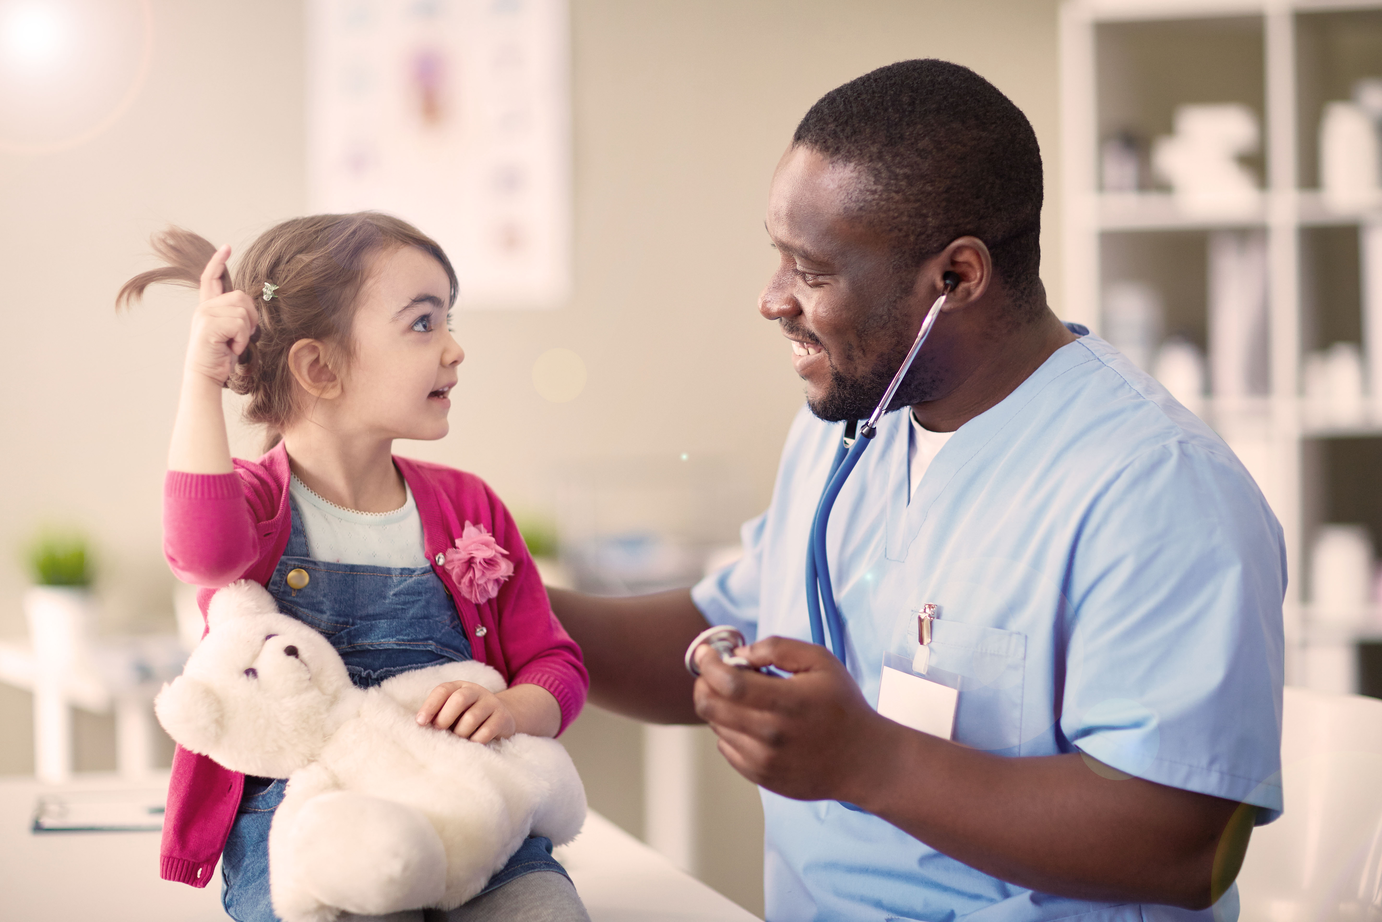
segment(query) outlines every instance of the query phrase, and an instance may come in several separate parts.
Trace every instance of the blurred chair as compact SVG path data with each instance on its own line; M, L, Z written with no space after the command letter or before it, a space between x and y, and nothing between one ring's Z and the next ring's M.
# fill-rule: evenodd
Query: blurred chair
M1382 922L1382 700L1286 687L1284 699L1282 753L1285 812L1277 821L1254 830L1238 883L1242 922Z

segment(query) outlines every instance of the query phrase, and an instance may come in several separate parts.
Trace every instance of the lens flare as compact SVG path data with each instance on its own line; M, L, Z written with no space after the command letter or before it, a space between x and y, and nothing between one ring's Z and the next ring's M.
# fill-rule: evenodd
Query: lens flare
M90 141L119 121L140 94L150 67L153 45L152 0L0 0L0 153L45 154L72 149Z
M64 43L69 31L61 8L52 3L31 2L11 5L6 9L0 7L0 45L6 58L15 63L30 68L54 64L63 57Z

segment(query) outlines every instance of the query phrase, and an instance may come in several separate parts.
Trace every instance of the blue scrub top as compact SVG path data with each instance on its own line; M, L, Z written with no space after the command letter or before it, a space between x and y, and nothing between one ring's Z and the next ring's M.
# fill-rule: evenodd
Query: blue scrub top
M849 670L875 707L885 653L911 658L917 649L916 612L927 602L941 606L933 634L930 666L961 677L954 740L1005 756L1042 756L1080 750L1116 769L1154 782L1257 805L1261 823L1282 811L1279 756L1284 646L1281 607L1287 581L1282 529L1246 469L1211 430L1103 340L1089 334L1060 349L1002 402L962 426L936 456L909 504L907 466L910 427L906 412L889 413L836 502L826 537L832 577L846 628ZM1038 893L997 880L935 851L882 820L829 802L798 802L765 791L767 919L1047 920L1089 913L1080 920L1236 919L1236 889L1203 914L1159 906L1098 904ZM770 509L743 527L744 558L697 584L692 598L710 623L734 624L752 639L774 635L810 640L803 578L808 531L843 425L820 422L803 407L788 436ZM942 795L918 780L918 796Z

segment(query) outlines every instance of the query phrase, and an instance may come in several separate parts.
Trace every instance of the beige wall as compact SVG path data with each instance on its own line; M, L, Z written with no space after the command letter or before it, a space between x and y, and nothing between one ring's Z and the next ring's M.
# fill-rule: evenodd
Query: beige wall
M1033 121L1048 163L1047 201L1057 201L1056 0L572 0L576 289L570 305L552 312L461 314L457 334L467 350L448 439L403 450L475 470L517 508L548 512L560 499L562 471L610 460L655 473L685 452L703 470L737 484L711 524L712 538L733 538L733 521L766 503L782 438L801 394L780 335L756 314L755 299L772 257L761 226L766 184L798 118L822 92L873 67L908 57L941 56L972 66L1008 93ZM240 246L266 225L304 210L302 10L283 0L154 1L155 49L146 88L127 114L106 133L74 150L37 157L0 153L0 286L7 349L0 371L1 478L8 485L0 512L0 635L20 635L18 543L36 523L58 517L91 530L100 555L107 628L171 625L170 578L161 558L159 502L166 444L192 299L182 292L158 295L126 317L113 314L110 300L122 280L146 265L146 235L170 220ZM576 350L590 370L585 392L568 404L548 404L534 391L529 374L536 356L557 345ZM27 697L0 689L1 773L29 768ZM1058 217L1046 209L1046 285L1059 311ZM652 503L637 510L646 525L675 527L672 514Z

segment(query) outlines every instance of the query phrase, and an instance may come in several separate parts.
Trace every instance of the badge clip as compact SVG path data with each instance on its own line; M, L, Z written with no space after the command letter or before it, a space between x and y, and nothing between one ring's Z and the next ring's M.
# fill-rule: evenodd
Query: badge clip
M940 607L933 603L925 603L918 611L918 637L919 647L913 658L912 671L919 675L925 675L929 667L930 647L933 636L933 622L939 615Z

